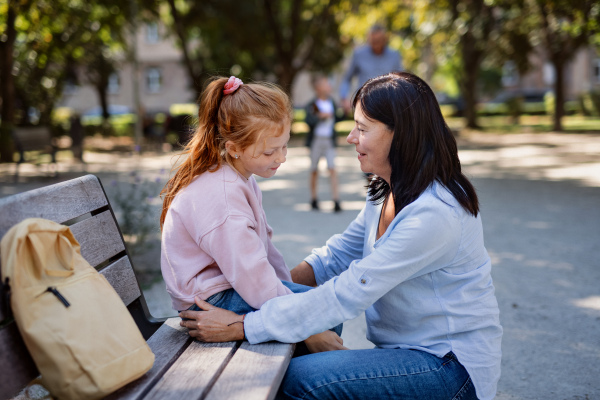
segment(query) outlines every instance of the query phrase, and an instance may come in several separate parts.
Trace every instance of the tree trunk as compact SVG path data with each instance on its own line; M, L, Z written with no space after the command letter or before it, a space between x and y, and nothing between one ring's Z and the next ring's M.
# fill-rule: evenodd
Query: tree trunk
M265 17L274 36L273 41L275 48L275 52L278 63L274 71L279 84L287 93L291 94L293 84L296 76L300 70L304 69L308 61L312 56L314 51L315 45L314 41L307 42L303 42L299 36L300 17L302 12L303 0L293 0L289 13L289 21L283 25L278 19L279 11L277 7L280 2L272 0L264 0L263 5ZM320 13L314 16L312 22L312 31L317 31L324 26L332 8L337 1L329 0Z
M11 135L14 123L14 104L15 98L14 77L12 72L14 61L13 53L16 36L15 22L16 14L14 1L9 1L8 6L8 13L6 19L6 30L5 28L6 41L0 43L0 74L2 105L1 114L0 137L0 162L13 162L13 145Z
M477 120L477 82L482 56L482 52L477 50L475 40L470 34L464 34L462 42L462 71L460 81L460 88L464 101L465 111L466 127L473 129L480 129Z
M464 99L466 127L473 129L478 129L479 127L477 120L477 106L476 87L477 79L472 77L470 79L467 75L461 84L461 91Z
M197 74L194 67L194 63L189 54L187 39L180 16L175 4L175 0L168 0L174 25L175 31L180 42L183 56L183 60L191 82L198 97L202 91L202 84L200 81L200 73Z
M107 123L110 117L108 100L107 97L107 87L101 83L102 84L96 85L96 89L101 108L101 112L103 121L103 123Z
M101 108L102 122L102 134L106 135L110 134L110 126L111 128L110 119L109 106L107 96L107 88L108 82L102 77L99 78L99 83L95 85L99 100Z
M564 84L564 60L556 58L552 60L555 70L555 102L554 107L553 126L553 130L559 132L563 130L562 123L562 118L564 115L564 105L565 101Z
M281 65L281 68L276 69L276 75L279 85L289 94L291 94L292 88L293 83L298 72L290 65Z

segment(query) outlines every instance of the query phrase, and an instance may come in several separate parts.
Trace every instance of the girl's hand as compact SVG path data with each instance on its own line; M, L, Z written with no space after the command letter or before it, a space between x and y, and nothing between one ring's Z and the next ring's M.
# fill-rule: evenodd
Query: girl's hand
M303 261L292 269L291 272L292 282L302 284L308 286L316 287L317 285L316 279L314 273L312 266L305 261Z
M230 311L213 306L197 297L196 296L195 301L199 308L205 311L192 311L188 310L180 312L179 317L189 319L188 321L182 320L180 326L188 328L190 336L202 342L223 342L243 340L244 338L243 316Z
M337 350L350 350L344 346L342 338L332 331L328 330L327 331L311 336L304 341L310 352L314 353Z

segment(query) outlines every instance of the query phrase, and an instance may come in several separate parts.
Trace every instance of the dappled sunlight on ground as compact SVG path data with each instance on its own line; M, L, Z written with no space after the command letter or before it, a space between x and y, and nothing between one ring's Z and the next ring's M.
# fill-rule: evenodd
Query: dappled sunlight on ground
M578 307L591 309L600 311L600 296L590 296L588 297L572 301L574 302L572 303Z
M564 180L578 180L586 186L600 186L600 136L587 134L523 134L497 135L477 133L473 133L464 138L460 138L458 142L464 144L460 152L461 162L468 174L474 177L487 177L502 178L514 176L520 176L527 179L559 181Z

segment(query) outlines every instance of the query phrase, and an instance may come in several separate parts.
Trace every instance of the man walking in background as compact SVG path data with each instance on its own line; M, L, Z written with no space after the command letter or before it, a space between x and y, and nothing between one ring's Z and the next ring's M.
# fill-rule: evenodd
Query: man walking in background
M355 76L358 78L357 87L361 87L368 79L394 71L398 71L402 70L402 60L399 52L388 47L388 35L385 28L382 25L376 24L370 28L367 38L368 44L359 47L354 50L349 67L343 77L340 88L340 97L342 106L347 114L352 110L350 102L352 81Z

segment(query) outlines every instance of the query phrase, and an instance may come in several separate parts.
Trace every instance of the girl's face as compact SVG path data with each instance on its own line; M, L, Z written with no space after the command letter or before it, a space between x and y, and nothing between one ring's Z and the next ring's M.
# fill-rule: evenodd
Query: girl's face
M226 148L233 160L233 165L242 175L248 179L253 174L266 178L274 176L279 166L286 161L287 149L287 145L290 138L290 123L286 123L283 128L283 133L278 136L267 133L263 133L262 138L242 151L232 144ZM235 158L236 155L240 157Z
M369 119L363 114L360 102L357 103L354 115L355 123L355 127L349 134L347 138L347 142L355 145L362 171L366 173L373 173L380 177L389 183L391 176L391 167L388 158L393 137L393 133L386 125L379 121Z

